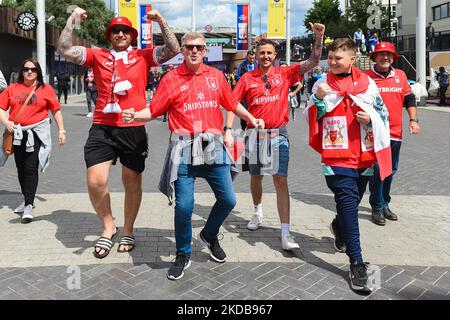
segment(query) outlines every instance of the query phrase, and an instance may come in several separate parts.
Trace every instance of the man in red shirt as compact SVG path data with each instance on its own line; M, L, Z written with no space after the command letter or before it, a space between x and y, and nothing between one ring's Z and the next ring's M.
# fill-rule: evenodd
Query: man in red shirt
M140 110L146 107L146 98L145 89L150 68L168 60L179 52L179 46L176 37L170 30L164 18L155 10L148 12L147 18L158 23L166 45L149 49L135 50L131 47L132 42L136 41L138 33L126 17L114 17L105 32L105 36L112 45L113 49L93 49L72 45L72 32L77 22L87 18L86 10L75 8L59 38L58 50L67 60L93 69L98 91L98 96L92 125L84 150L87 169L87 178L89 194L93 206L103 226L103 234L95 244L94 257L105 258L113 247L112 239L118 231L113 219L108 188L109 170L119 157L122 164L122 179L125 191L125 203L124 208L125 220L122 238L118 247L118 252L130 252L134 247L133 226L140 206L142 195L141 185L148 149L147 136L144 123L123 123L121 115L122 110L132 108Z
M171 201L175 192L175 236L177 252L174 264L168 270L167 277L174 281L184 276L184 270L190 266L192 231L192 214L194 207L194 183L197 176L204 177L215 193L216 200L203 229L198 235L198 240L206 245L213 260L222 264L226 259L226 254L219 244L218 233L221 226L234 207L236 202L230 171L232 162L224 148L224 143L230 146L233 140L231 133L230 111L243 118L254 127L264 127L263 121L255 119L235 98L222 72L202 63L206 53L205 37L200 33L188 32L182 38L182 53L184 57L184 63L173 71L168 72L160 83L149 108L137 112L133 109L123 111L124 122L145 121L164 115L167 110L171 137L161 178L159 188ZM227 110L227 126L223 128L223 117L220 105Z
M372 209L372 221L378 225L385 225L386 219L395 221L399 218L390 210L389 205L391 199L390 192L393 176L398 169L400 148L402 139L402 125L403 105L409 116L409 130L411 134L419 134L421 130L418 120L415 97L407 81L406 74L401 70L392 68L393 62L399 57L395 50L395 46L388 42L380 42L370 56L375 63L375 65L365 73L374 80L380 92L380 94L389 112L390 135L391 141L392 163L392 174L384 179L384 181L380 180L379 168L376 163L374 167L374 177L369 181L370 195L369 199Z
M303 74L314 67L319 61L321 54L325 26L321 24L311 24L311 29L315 34L315 43L310 59L297 64L282 68L272 66L276 56L275 44L271 40L265 39L259 41L256 47L256 57L258 61L258 65L256 69L243 75L233 92L238 101L245 99L250 113L257 118L263 118L266 130L262 131L256 129L249 124L246 133L246 153L249 157L249 171L251 175L250 184L255 213L246 227L250 230L257 230L262 221L262 183L264 174L272 174L277 196L277 203L281 226L281 235L282 249L287 250L299 249L299 246L290 235L289 227L290 219L290 202L287 178L288 172L289 150L289 143L286 126L289 120L289 114L288 99L289 87L300 81Z

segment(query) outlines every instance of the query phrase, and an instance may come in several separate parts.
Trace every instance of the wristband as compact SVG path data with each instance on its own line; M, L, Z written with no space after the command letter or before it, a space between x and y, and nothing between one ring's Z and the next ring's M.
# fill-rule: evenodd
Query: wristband
M227 130L231 130L233 128L226 126L224 126L223 131L226 132Z
M419 123L419 120L416 118L412 118L408 121L413 122Z
M64 130L59 130L59 134L66 134L66 131Z

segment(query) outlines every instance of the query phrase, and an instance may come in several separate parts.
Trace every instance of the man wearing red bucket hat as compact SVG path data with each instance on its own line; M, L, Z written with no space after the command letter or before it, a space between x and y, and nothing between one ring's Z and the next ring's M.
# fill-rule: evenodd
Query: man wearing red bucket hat
M58 42L58 50L67 60L93 69L98 91L98 98L91 128L84 148L85 160L87 168L87 180L90 200L103 226L103 233L95 245L94 256L101 259L108 255L113 245L112 239L118 232L112 215L108 185L110 167L120 158L122 165L122 179L125 191L125 220L122 238L118 248L118 252L130 252L134 247L133 226L140 206L142 195L142 176L148 151L147 135L144 122L124 123L121 114L122 110L132 108L139 110L146 108L146 96L145 91L150 68L169 60L180 51L178 41L159 12L155 10L148 12L147 19L158 22L166 45L142 50L134 50L130 44L137 39L138 33L126 17L116 17L111 20L105 32L105 36L112 46L111 50L99 48L88 48L72 45L72 31L80 21L87 18L86 11L77 7L70 16Z
M398 219L397 215L390 210L389 205L391 199L390 192L393 176L398 169L400 148L402 139L402 107L405 107L409 116L409 130L411 134L418 134L421 130L418 120L417 114L415 97L408 83L406 74L401 70L392 68L393 62L399 58L394 45L388 42L380 42L370 54L370 58L375 62L371 69L366 72L376 83L382 98L388 110L389 116L392 162L392 174L381 181L379 172L379 168L376 163L374 167L374 174L369 183L370 191L370 196L369 200L372 208L372 219L375 224L380 225L385 225L386 219L394 221Z

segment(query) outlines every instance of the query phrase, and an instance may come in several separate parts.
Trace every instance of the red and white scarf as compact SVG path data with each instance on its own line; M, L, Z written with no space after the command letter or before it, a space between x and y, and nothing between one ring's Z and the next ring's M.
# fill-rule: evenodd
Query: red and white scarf
M111 97L110 101L103 110L103 113L121 113L122 111L119 102L119 96L126 95L128 90L130 90L133 86L130 81L126 80L126 66L129 62L129 56L132 51L131 45L126 51L117 52L112 48L111 53L114 59L114 67L111 82Z
M352 75L346 78L339 78L332 74L327 74L317 81L314 86L312 92L315 94L320 83L327 83L333 91L322 99L325 103L327 113L333 110L345 99L353 100L364 112L368 113L371 119L374 141L374 149L377 161L380 168L380 174L381 180L392 174L392 165L390 143L390 135L387 109L382 100L375 82L357 68L352 66ZM322 142L319 134L319 126L316 118L317 112L316 108L311 108L314 104L312 97L311 97L305 110L304 113L310 128L310 146L320 153Z

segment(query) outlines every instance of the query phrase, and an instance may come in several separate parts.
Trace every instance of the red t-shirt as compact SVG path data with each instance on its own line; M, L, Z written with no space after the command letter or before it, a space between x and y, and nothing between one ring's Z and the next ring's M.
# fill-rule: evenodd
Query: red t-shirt
M82 64L87 67L92 67L98 91L98 96L94 115L93 119L93 123L121 127L140 126L145 124L141 122L135 122L127 124L123 122L121 113L103 113L103 109L110 100L111 96L111 82L114 65L114 58L108 49L94 49L88 48L86 51L86 59ZM150 67L157 65L153 49L144 49L142 50L132 50L129 55L129 62L126 66L126 79L131 82L133 87L123 96L119 96L119 103L122 110L133 108L137 111L141 110L146 107L146 95L145 91Z
M388 110L389 114L390 131L391 139L398 140L402 140L402 115L405 96L411 94L411 89L408 83L406 74L402 70L396 69L392 69L388 76L385 78L379 74L374 69L366 70L366 74L373 79L376 83L381 96Z
M153 118L163 115L168 110L168 114L169 130L181 135L194 134L205 132L215 132L219 135L223 130L223 117L220 106L224 107L227 111L234 111L238 103L233 94L222 72L215 68L203 64L195 74L183 64L163 77L158 87L154 97L150 104L151 113Z
M41 86L35 91L28 104L29 105L23 107L24 109L17 120L17 123L23 126L31 125L39 122L47 118L48 118L48 110L55 112L61 109L61 106L51 85L46 84ZM9 109L9 120L14 121L17 114L22 107L33 88L22 83L14 83L7 87L0 95L0 107L5 111Z
M263 75L258 67L253 71L245 73L240 79L233 91L234 95L239 102L245 98L248 107L248 111L257 119L263 119L265 123L265 128L269 129L274 128L278 128L289 123L289 114L288 101L289 87L300 81L303 77L300 74L300 64L296 64L288 67L271 67L267 75L268 82L272 88L268 88L267 83L262 79ZM247 126L252 126L248 122Z

